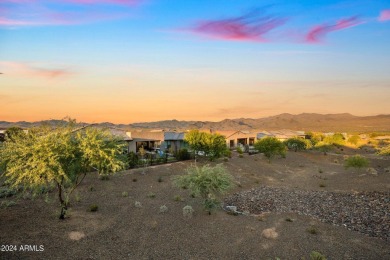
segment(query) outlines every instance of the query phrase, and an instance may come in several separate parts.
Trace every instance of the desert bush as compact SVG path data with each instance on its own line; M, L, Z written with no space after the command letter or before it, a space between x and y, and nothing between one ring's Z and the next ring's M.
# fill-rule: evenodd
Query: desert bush
M173 201L183 201L183 198L179 195L175 195L173 199L175 200Z
M93 168L97 170L99 174L108 174L123 169L126 165L122 157L123 149L125 144L108 131L90 127L79 129L75 120L70 119L55 127L43 126L30 128L28 133L21 135L17 134L12 136L13 141L6 141L0 151L0 164L5 164L5 176L8 182L14 187L21 185L26 189L34 190L38 187L47 186L45 187L55 186L58 190L58 198L61 209L60 219L64 219L70 202L71 195L84 179L87 173Z
M130 151L132 152L129 152L127 156L129 168L134 168L138 166L139 160L138 156L134 152Z
M156 194L152 192L149 192L147 195L148 198L155 198L156 196Z
M243 151L241 147L239 145L236 149L237 153L241 154L239 155L243 154Z
M310 132L306 132L305 135L311 143L312 146L314 146L318 143L322 141L324 138L324 136L322 134L318 133Z
M326 260L326 259L325 255L321 254L321 253L316 251L312 251L310 255L310 259L313 260Z
M369 166L369 160L359 155L355 155L350 157L345 160L345 168L347 169L351 167L359 169L364 168Z
M333 145L332 144L328 144L323 142L320 142L316 144L314 148L322 152L323 152L324 155L328 155L326 154L333 149Z
M134 206L137 208L141 208L142 206L141 202L137 201L136 200Z
M89 206L88 211L93 212L99 211L98 210L98 205L94 204L93 204Z
M290 151L291 150L296 151L294 152L301 151L307 149L307 143L303 139L294 137L296 138L290 138L285 141L284 142L284 143Z
M188 206L183 207L183 216L187 218L192 218L193 216L194 211L192 207L193 206L186 205Z
M191 158L190 154L187 149L183 148L185 149L180 149L176 154L176 156L177 160L181 161L185 160L189 160Z
M157 180L159 182L163 182L163 180L162 176L159 176Z
M3 187L1 188L0 189L0 198L5 198L13 196L18 192L16 190L8 187Z
M386 147L381 149L378 153L380 155L390 156L390 145L389 145Z
M199 195L203 200L203 205L206 211L208 211L211 215L211 210L215 208L216 204L216 196L224 193L233 186L233 178L221 164L219 164L213 167L206 165L200 167L196 166L192 166L186 169L186 174L181 176L176 176L174 179L174 184L179 187L183 187L184 186L188 188L192 194L196 196Z
M160 213L166 213L168 211L168 207L166 205L162 205L159 210Z
M124 191L122 193L122 197L128 197L128 192Z
M344 136L340 133L336 133L330 136L326 136L323 141L325 143L330 145L341 146L345 144L345 140Z
M313 226L310 226L306 231L311 234L318 234L318 233L317 229Z
M11 207L16 205L18 204L14 201L3 201L2 203L1 201L0 208L6 208Z
M361 139L358 135L353 135L348 138L348 143L352 144L356 146L357 146L359 142Z
M223 155L228 158L231 158L232 157L232 153L230 149L227 149L225 150Z
M286 153L286 148L284 144L276 138L274 137L264 137L256 142L254 145L256 149L257 150L261 153L263 153L267 157L269 161L276 155L281 155L279 156L285 157Z

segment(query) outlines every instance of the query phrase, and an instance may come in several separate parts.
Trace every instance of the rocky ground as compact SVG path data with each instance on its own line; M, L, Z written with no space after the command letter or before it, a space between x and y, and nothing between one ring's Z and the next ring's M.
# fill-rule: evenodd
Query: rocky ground
M225 205L229 205L236 206L238 211L244 212L247 211L253 214L260 214L268 212L272 212L295 213L312 217L326 223L345 227L349 230L353 230L375 237L390 241L390 192L364 192L348 193L320 191L307 191L263 186L258 188L234 194L224 200Z

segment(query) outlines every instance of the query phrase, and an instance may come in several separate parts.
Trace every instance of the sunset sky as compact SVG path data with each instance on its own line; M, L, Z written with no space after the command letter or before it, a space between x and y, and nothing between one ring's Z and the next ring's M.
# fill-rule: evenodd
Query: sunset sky
M181 120L208 120L217 121L227 118L256 118L285 113L351 113L355 115L390 114L390 0L360 0L346 1L324 0L286 0L270 1L246 0L0 0L0 103L0 121L34 121L48 119L59 119L69 116L80 121L126 123L174 119Z

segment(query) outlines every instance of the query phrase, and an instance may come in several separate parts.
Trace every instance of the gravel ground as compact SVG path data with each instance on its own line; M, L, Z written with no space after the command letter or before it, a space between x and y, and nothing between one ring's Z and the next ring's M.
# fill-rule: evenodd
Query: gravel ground
M325 223L346 227L349 230L354 230L373 237L378 237L385 240L390 241L390 192L370 192L342 193L323 191L291 190L291 189L263 186L247 191L236 193L225 199L225 205L230 205L237 206L238 211L248 211L252 214L260 214L266 212L291 212L316 218Z

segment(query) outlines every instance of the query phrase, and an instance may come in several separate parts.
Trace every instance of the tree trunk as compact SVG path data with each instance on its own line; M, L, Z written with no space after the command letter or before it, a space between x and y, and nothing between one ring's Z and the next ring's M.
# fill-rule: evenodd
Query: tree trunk
M66 200L65 202L62 196L62 188L60 184L61 183L57 183L58 193L58 197L60 202L61 208L61 212L59 218L60 219L65 219L65 217L67 209L67 205Z

